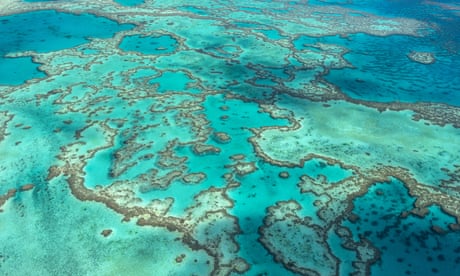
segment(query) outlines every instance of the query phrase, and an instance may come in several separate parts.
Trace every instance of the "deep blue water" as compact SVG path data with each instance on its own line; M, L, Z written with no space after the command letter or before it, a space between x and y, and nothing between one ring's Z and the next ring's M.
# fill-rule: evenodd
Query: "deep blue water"
M115 0L116 5L107 9L136 24L135 34L108 38L135 27L86 13L79 15L46 10L0 17L0 210L0 269L12 275L28 275L31 271L43 275L117 275L127 273L133 275L208 275L212 268L225 269L229 264L218 263L210 253L215 247L228 261L243 257L252 267L241 275L294 275L293 264L321 274L327 266L317 254L328 251L337 257L338 275L350 275L361 256L345 244L347 237L339 237L338 228L347 227L354 242L368 242L379 251L378 261L369 268L373 275L460 275L460 237L455 218L443 211L459 202L456 182L442 183L448 176L443 170L430 178L427 171L413 169L427 160L445 163L447 168L459 166L460 147L455 142L460 132L453 127L413 121L408 111L389 111L380 113L370 107L341 101L318 103L292 96L288 99L275 89L282 85L300 91L319 73L336 61L328 51L314 46L318 42L343 46L349 51L344 57L354 68L332 69L324 77L352 98L366 101L438 102L460 107L459 16L421 1L308 1L309 5L338 5L387 17L403 16L429 22L434 31L422 30L424 36L395 35L384 37L355 33L338 36L315 37L316 32L299 28L300 20L272 23L303 3L278 1L207 1L195 6L187 1L149 1L165 8L163 14L145 9L139 15L132 6L144 4L144 0ZM55 52L53 63L60 68L59 75L18 86L29 80L46 77L30 56L13 58L6 55L24 51L43 53ZM414 133L420 134L421 148L400 156L372 146L387 138L402 149L412 141ZM367 183L376 170L402 174L414 181L434 183L415 183L411 192L401 180L389 177L387 182ZM434 197L426 215L419 217L411 213L418 198L411 194L419 189ZM150 212L160 214L169 226L141 227L135 224L139 217L150 217ZM374 158L336 160L334 150L342 146ZM426 51L434 54L437 62L427 65L412 61L406 56L412 51ZM300 51L313 51L318 53L305 56L306 64L296 61L288 40L300 33L306 33L292 43ZM294 201L302 208L292 213L282 210L274 217L270 209L286 201ZM265 238L274 244L270 249L262 241L262 228L267 226L290 235L269 235ZM186 174L199 173L206 175L195 183L184 180ZM84 198L68 182L81 178ZM158 201L173 198L174 203L161 213ZM213 146L216 151L201 154L194 149L199 145ZM386 129L400 124L398 134L368 131ZM85 45L92 37L106 39L95 47ZM179 173L169 183L161 177L174 170ZM17 194L2 204L3 197L14 188ZM59 52L76 46L77 55ZM242 231L227 231L227 221ZM311 241L311 230L321 237L321 241ZM392 161L410 166L396 170ZM275 217L283 226L268 226ZM303 68L311 58L316 68ZM255 171L239 173L237 169L250 167ZM29 182L35 186L27 191L20 191ZM298 217L293 226L289 221L294 213ZM131 211L115 208L107 202L122 206ZM23 0L27 2L50 2L55 0ZM351 211L357 220L346 220ZM311 177L313 183L303 182L305 176ZM293 138L291 144L284 143L283 138ZM227 135L228 140L219 138L218 133ZM107 237L103 230L114 230ZM346 114L348 120L336 119ZM340 209L351 201L350 208ZM268 139L270 148L262 146ZM228 253L238 247L234 256ZM458 170L451 174L458 179Z
M442 212L439 206L430 206L428 215L422 218L410 214L405 220L401 218L402 213L411 210L416 199L410 196L407 190L399 180L393 178L391 182L374 184L364 196L356 198L353 202L355 207L353 212L359 216L358 222L348 224L355 236L372 240L381 253L381 259L372 269L372 275L387 275L391 274L398 275L459 275L460 267L454 264L460 260L457 253L460 249L460 236L456 233L440 234L433 231L431 227L435 226L447 232L449 223L455 223L455 219Z
M0 84L13 85L21 84L32 78L44 76L43 72L38 72L38 64L33 63L31 59L19 58L13 58L5 59L5 54L26 51L33 51L42 53L56 51L77 46L82 44L88 42L91 37L108 38L113 36L117 32L130 29L133 25L125 24L121 25L114 21L101 17L90 14L86 14L76 15L68 13L57 12L53 10L45 10L24 13L0 17L0 54L0 61L3 65L0 66ZM16 72L21 72L16 74L12 71L7 72L8 68L16 68Z
M318 42L341 45L351 50L344 57L356 67L336 70L331 70L326 79L341 88L343 92L353 98L370 101L388 102L392 101L413 102L440 102L460 106L460 100L459 94L460 88L460 58L455 59L444 49L428 38L424 38L396 35L385 37L374 36L360 33L352 35L346 38L341 38L337 36L331 36L318 38L303 36L294 42L298 49L312 49L308 46ZM435 53L437 61L433 64L427 65L411 61L407 56L411 51L426 51Z
M353 98L370 101L388 102L392 101L417 102L421 101L446 103L459 106L460 102L460 35L458 29L460 25L460 17L450 10L444 10L436 6L424 4L423 1L310 1L310 3L321 5L336 4L358 10L362 10L387 17L399 17L412 18L428 23L434 28L435 32L424 33L424 37L415 37L394 35L389 37L379 37L362 34L351 35L346 39L335 37L324 37L317 39L302 37L297 42L298 47L304 43L314 43L318 41L342 45L350 49L349 53L344 56L357 68L352 69L332 70L326 79L339 86L343 92ZM428 51L433 53L438 61L433 64L425 65L409 62L407 54L412 51ZM441 1L445 3L455 3L455 1Z

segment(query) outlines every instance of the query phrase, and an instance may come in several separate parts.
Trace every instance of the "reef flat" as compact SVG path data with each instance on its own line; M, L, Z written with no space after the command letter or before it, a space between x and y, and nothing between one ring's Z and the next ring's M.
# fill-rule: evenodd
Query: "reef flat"
M4 0L0 7L0 57L0 271L6 275L246 275L418 275L422 274L451 275L460 274L460 52L460 37L454 27L460 25L459 6L454 3L383 1L382 6L369 1L198 1L110 0L37 1Z

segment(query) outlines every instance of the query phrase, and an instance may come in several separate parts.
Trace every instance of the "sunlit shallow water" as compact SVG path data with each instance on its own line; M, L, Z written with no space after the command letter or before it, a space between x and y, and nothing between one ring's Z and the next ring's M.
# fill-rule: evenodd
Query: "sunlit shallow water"
M0 271L7 275L89 275L347 275L351 273L381 275L454 275L459 273L460 165L459 97L460 83L459 33L456 28L460 15L460 6L454 1L432 2L410 1L265 1L85 1L8 1L0 5L0 234Z

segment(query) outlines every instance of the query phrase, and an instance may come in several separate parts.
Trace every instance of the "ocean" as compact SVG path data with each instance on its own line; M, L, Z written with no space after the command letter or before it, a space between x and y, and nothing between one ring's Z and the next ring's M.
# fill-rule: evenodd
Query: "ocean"
M460 1L361 0L314 0L292 1L276 0L232 1L83 0L0 0L0 275L460 275Z

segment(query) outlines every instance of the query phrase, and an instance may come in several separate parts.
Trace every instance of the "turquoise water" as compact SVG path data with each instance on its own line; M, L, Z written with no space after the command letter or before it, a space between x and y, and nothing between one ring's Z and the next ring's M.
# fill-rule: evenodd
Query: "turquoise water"
M116 0L113 2L115 2L121 5L126 6L136 6L144 3L144 0Z
M267 36L269 39L278 40L286 37L284 37L284 36L279 33L279 31L271 29L267 29L269 30L257 30Z
M177 251L188 255L205 256L199 252L192 252L177 240L178 235L165 230L137 227L132 223L122 222L120 215L109 211L101 204L90 202L82 202L75 199L67 188L61 188L62 181L56 181L39 190L22 193L9 202L4 208L4 214L0 215L1 263L1 270L8 275L24 275L37 273L42 275L75 274L79 275L90 274L112 274L124 271L138 275L147 274L161 268L164 272L177 273L209 273L206 263L194 262L193 258L186 258L184 262L177 265L175 261ZM101 233L105 230L111 230L112 234L106 239Z
M194 88L189 88L188 85L196 84L196 81L191 80L185 73L179 72L164 72L160 77L150 80L149 84L158 84L159 86L157 92L163 93L169 91L185 91L193 93L199 93L201 90Z
M460 129L460 65L459 4L454 1L433 2L419 1L160 1L27 1L0 6L0 275L384 275L459 275L460 207Z
M20 57L16 58L2 58L2 62L0 64L0 71L2 72L2 76L0 78L0 85L18 85L23 83L27 80L35 78L41 78L46 76L46 74L38 69L38 64L34 63L31 57Z
M113 36L116 32L128 29L134 27L127 24L121 25L109 19L88 14L77 15L49 10L36 11L0 17L0 34L3 38L0 42L0 59L1 65L0 84L15 85L25 82L30 79L44 77L44 72L38 70L39 64L35 63L29 58L11 58L5 57L5 55L18 52L29 51L41 52L42 53L56 51L77 46L88 42L91 37L107 38ZM13 67L15 71L10 70Z
M331 4L337 3L356 9L376 13L383 16L398 16L426 21L436 25L436 31L422 37L400 36L392 36L383 38L371 37L365 34L354 34L345 38L322 37L317 40L342 45L352 50L344 56L357 68L333 71L328 75L327 79L339 85L348 96L362 100L390 102L388 101L416 102L425 101L437 102L460 105L458 93L460 82L459 76L460 34L457 29L460 22L458 15L458 3L454 1L442 1L441 5L451 3L455 6L446 10L437 5L423 5L421 1L386 1L382 2L370 1L352 1L345 3L338 1L326 1ZM406 64L406 54L411 51L425 51L435 53L438 58L437 62L428 67L416 63ZM311 43L316 41L301 37L296 43L296 45L307 42ZM367 53L369 49L373 49L371 54Z
M388 102L392 101L413 102L438 102L456 105L460 105L457 92L460 87L460 78L457 69L460 65L458 58L452 59L450 54L432 42L423 39L403 36L394 36L382 38L374 37L364 34L356 34L344 39L336 37L326 37L318 39L302 37L295 44L314 44L317 40L329 43L342 45L353 50L346 54L345 58L357 67L348 69L334 70L325 78L338 85L351 97L362 100ZM437 62L428 66L418 63L407 63L407 51L420 51L437 52ZM394 45L409 45L406 47L394 47ZM370 55L367 49L374 49Z
M153 36L149 36L145 37L143 36L136 35L132 36L126 36L122 41L119 47L123 50L128 51L134 51L139 52L143 54L166 54L171 53L175 51L177 46L177 41L172 37L168 35Z
M177 9L182 10L188 12L190 12L199 15L205 15L209 14L204 10L193 6L189 6L188 5L180 7Z

